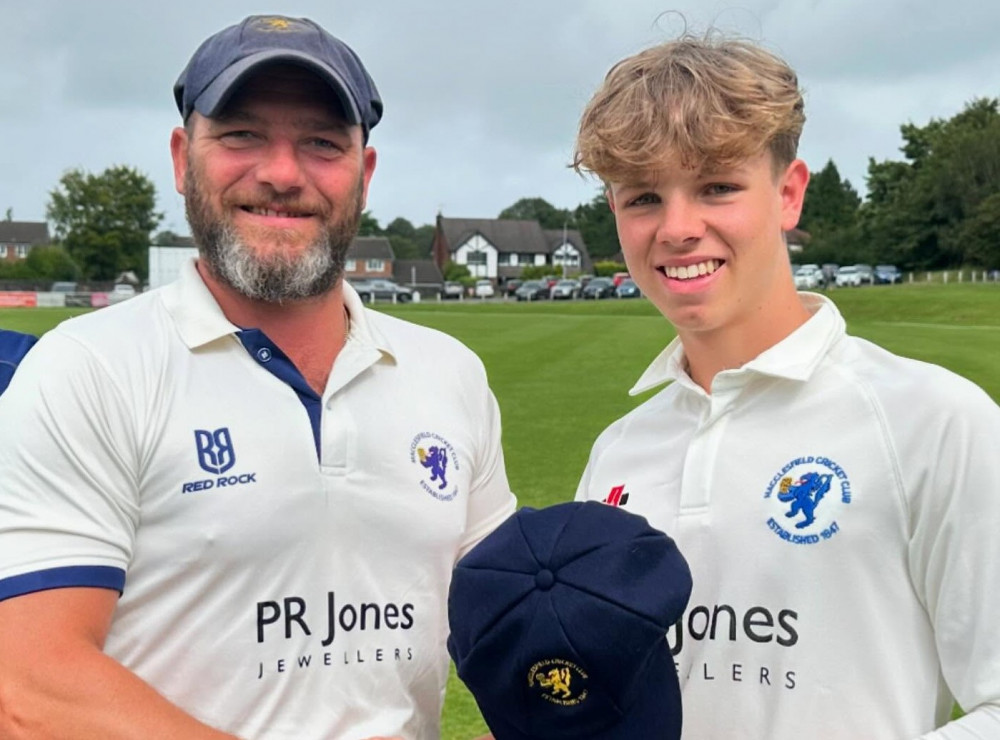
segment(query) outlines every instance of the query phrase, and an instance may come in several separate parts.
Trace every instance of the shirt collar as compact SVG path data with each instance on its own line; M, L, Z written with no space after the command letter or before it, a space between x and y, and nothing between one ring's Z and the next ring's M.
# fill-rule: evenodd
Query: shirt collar
M225 336L234 335L242 329L228 320L196 268L196 257L181 264L179 279L163 288L162 299L166 309L173 319L183 342L192 350L210 343ZM345 279L343 285L344 302L350 317L349 340L368 346L391 358L395 356L389 341L370 318L358 294Z
M724 372L736 375L765 375L799 381L807 380L826 354L830 346L845 333L845 323L834 303L824 296L813 293L799 293L802 304L812 315L807 321L784 339L738 369ZM680 338L675 338L653 361L630 390L630 395L637 395L670 381L679 381L688 386L696 387L687 372L687 363Z
M241 329L226 318L221 309L202 279L196 268L196 258L191 258L180 265L179 279L163 289L162 300L167 311L173 319L183 342L190 349L195 349L227 335L234 335Z

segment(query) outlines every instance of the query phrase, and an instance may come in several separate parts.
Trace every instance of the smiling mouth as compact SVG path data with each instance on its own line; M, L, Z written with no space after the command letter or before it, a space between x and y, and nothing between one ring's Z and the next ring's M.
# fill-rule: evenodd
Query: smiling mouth
M306 213L247 206L240 206L243 211L256 215L268 217L295 218L307 218L313 215L310 213Z
M721 267L724 262L723 260L711 259L701 262L685 266L667 266L659 268L668 278L680 280L688 280L709 275L713 273Z

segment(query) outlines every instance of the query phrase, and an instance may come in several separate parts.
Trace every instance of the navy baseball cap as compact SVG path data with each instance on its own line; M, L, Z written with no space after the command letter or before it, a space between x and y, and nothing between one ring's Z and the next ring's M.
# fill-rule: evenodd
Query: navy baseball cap
M183 120L187 121L193 110L209 118L219 114L229 99L247 76L262 65L278 62L297 64L312 71L329 84L338 97L348 123L361 126L366 141L369 132L382 118L383 104L373 81L353 50L311 20L273 15L248 17L238 24L226 28L204 41L194 54L174 86L174 96Z
M448 601L451 634L447 644L458 673L474 697L496 740L675 740L680 737L682 715L678 677L665 634L681 616L691 593L690 569L672 540L643 517L594 501L565 503L542 509L522 508L462 558L454 570Z

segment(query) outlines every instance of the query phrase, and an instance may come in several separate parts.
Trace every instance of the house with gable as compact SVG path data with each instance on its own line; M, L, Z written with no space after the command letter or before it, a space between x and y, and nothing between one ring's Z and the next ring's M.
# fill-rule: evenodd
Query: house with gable
M382 236L356 236L346 254L344 275L349 280L362 280L376 278L393 280L400 285L405 285L420 293L424 297L437 296L440 292L444 281L440 269L431 259L405 260L397 259L389 239Z
M346 254L344 273L348 279L359 279L376 278L391 279L393 275L394 252L388 239L380 236L356 236Z
M502 287L508 280L519 277L526 266L549 266L553 274L574 274L591 271L592 265L584 240L577 230L546 230L536 221L520 220L448 218L438 214L432 249L433 259L442 271L448 261L467 266L472 277L489 279L496 287Z
M43 246L51 243L46 222L35 222L4 220L0 220L0 261L12 262L26 258L31 249L37 246Z

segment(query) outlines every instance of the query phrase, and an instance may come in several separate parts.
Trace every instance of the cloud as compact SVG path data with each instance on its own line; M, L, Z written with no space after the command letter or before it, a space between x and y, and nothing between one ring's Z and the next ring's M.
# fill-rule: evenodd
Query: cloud
M169 130L179 122L170 89L196 46L212 33L256 11L312 17L351 44L366 62L386 102L386 116L371 137L380 157L368 204L383 225L400 215L417 224L430 223L440 208L448 215L490 217L522 197L541 197L568 209L595 196L597 184L568 170L579 113L609 67L622 57L688 29L699 32L710 26L754 39L786 57L797 70L806 93L808 119L800 151L815 171L829 159L861 190L868 159L898 158L900 124L951 117L974 97L1000 95L1000 53L994 39L1000 23L1000 4L968 0L940 3L927 0L744 0L739 4L682 0L671 7L649 0L512 0L502 3L462 0L415 3L399 0L372 0L364 5L337 0L276 1L265 6L234 0L137 3L132 0L36 0L30 3L3 1L7 63L0 71L0 133L6 145L0 149L0 208L13 207L15 219L42 220L50 191L66 169L80 167L94 172L119 163L137 167L155 181L167 228L185 232L182 201L174 192L168 148Z

